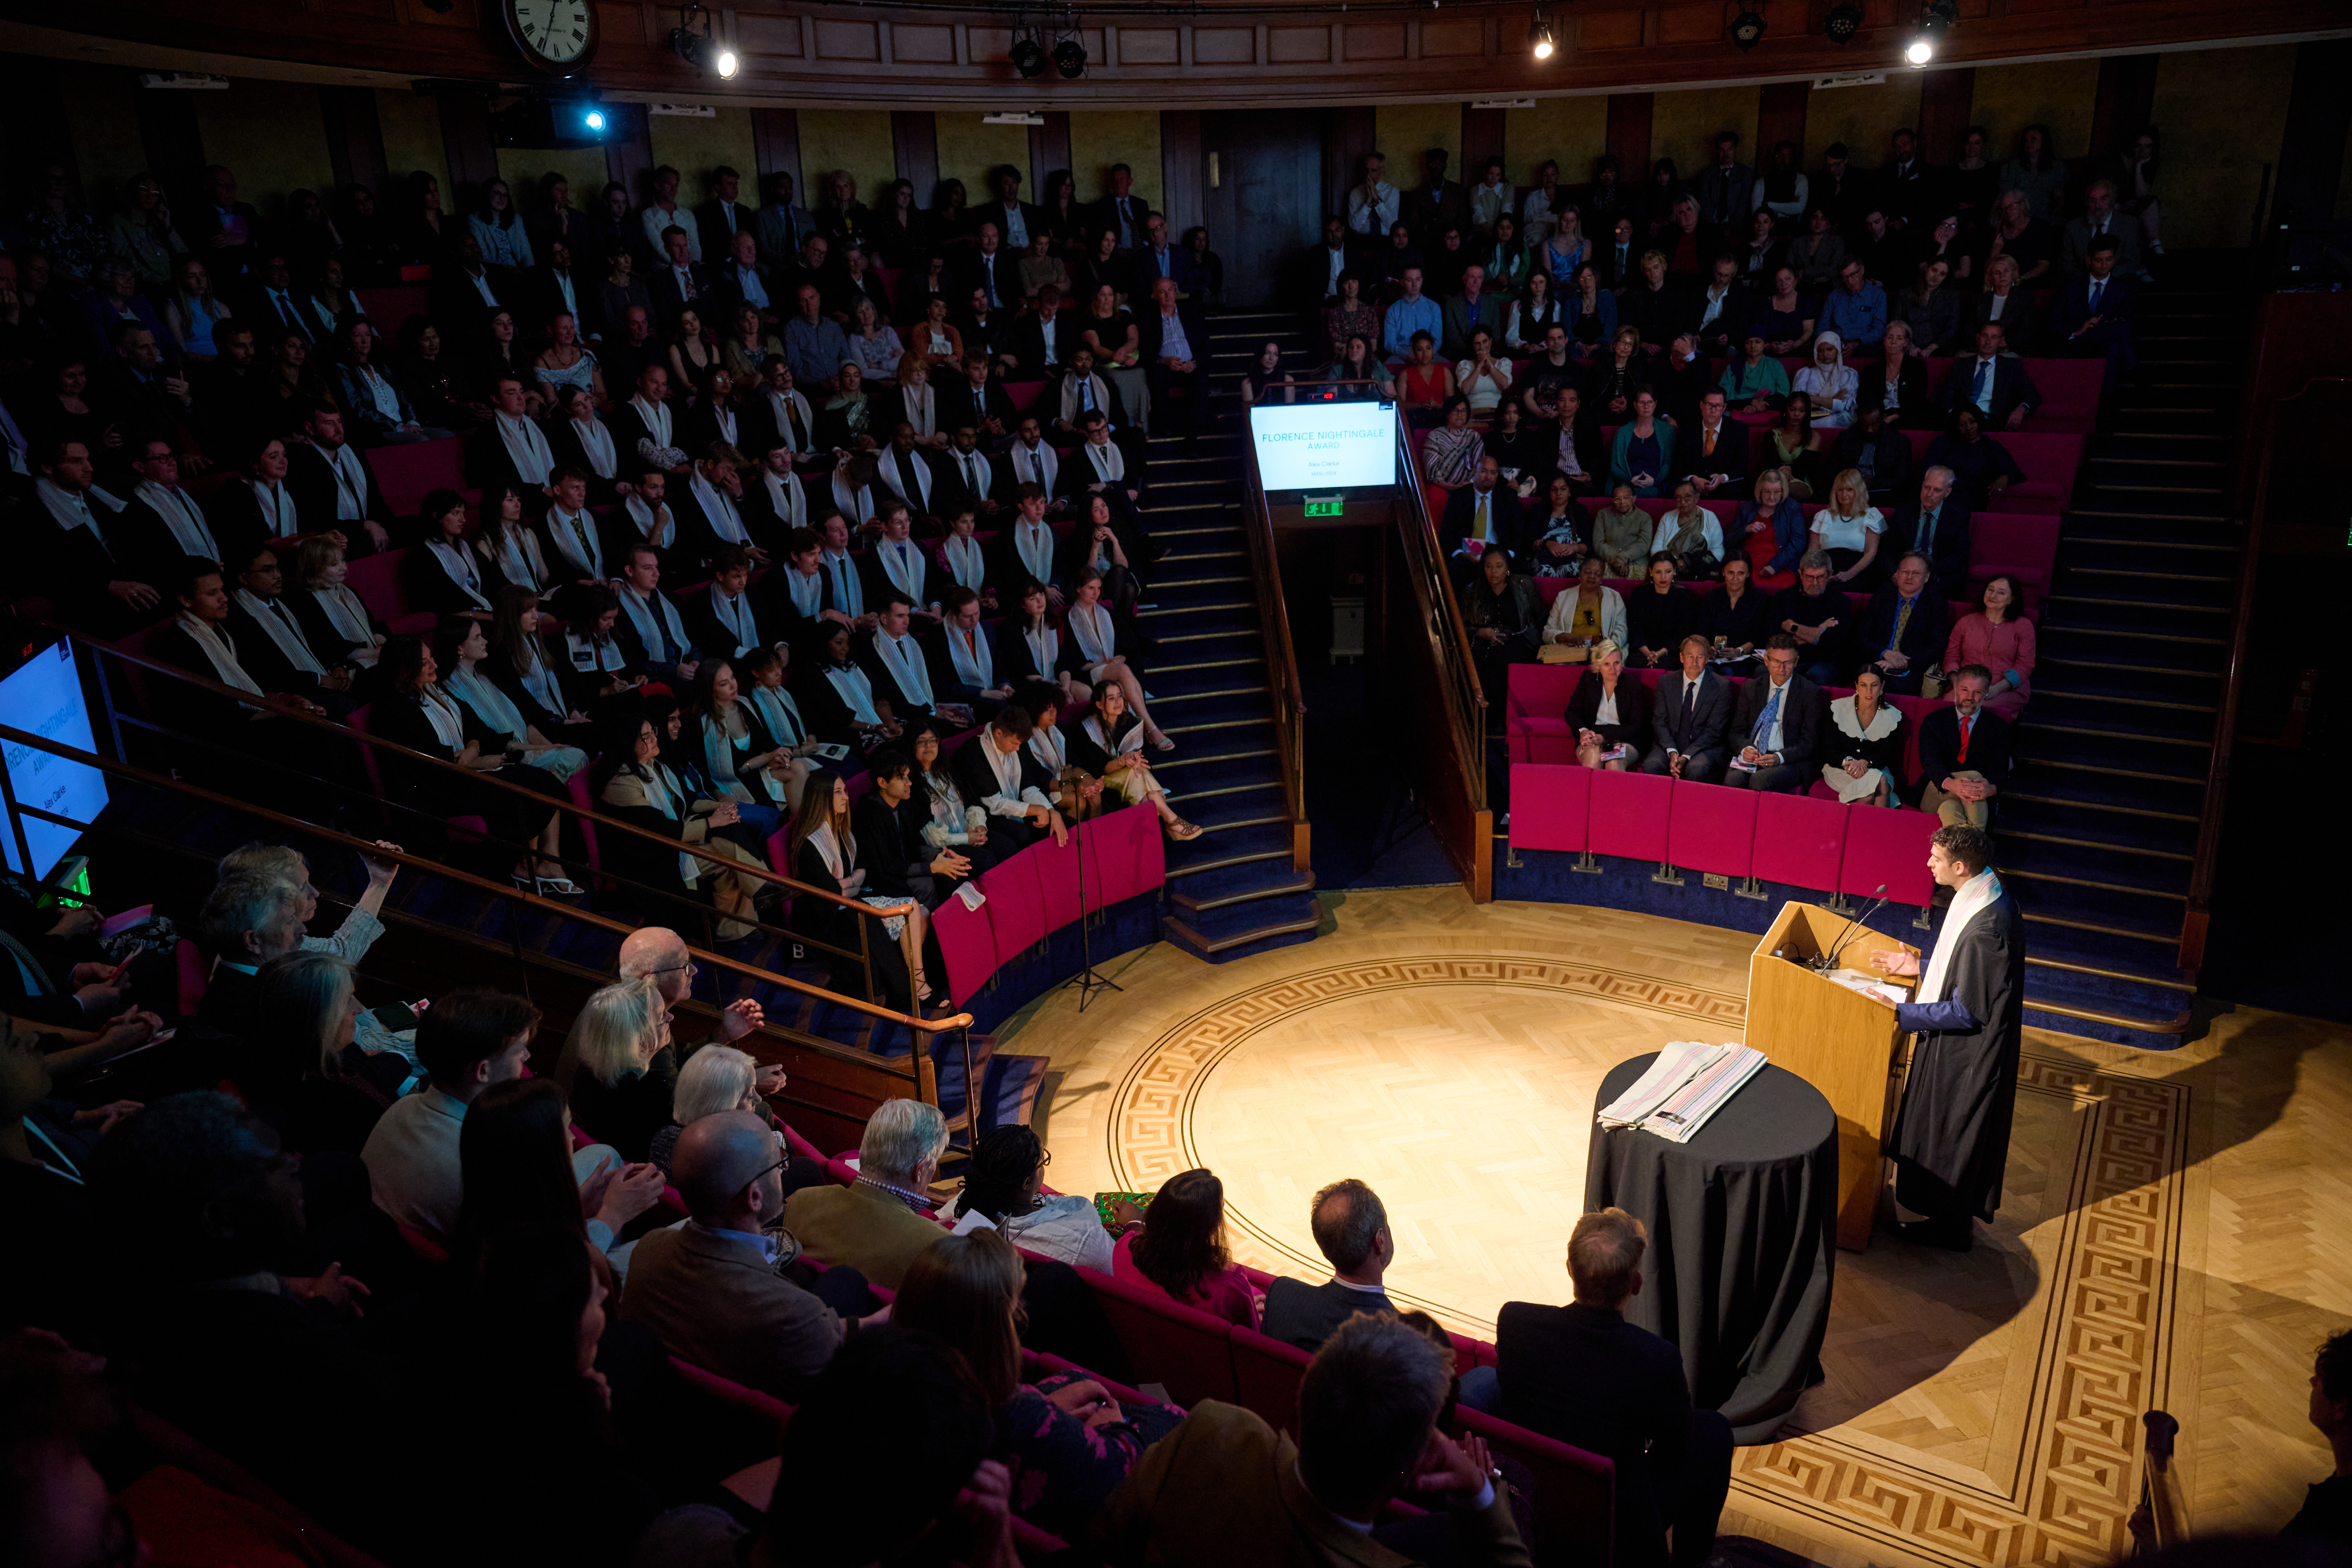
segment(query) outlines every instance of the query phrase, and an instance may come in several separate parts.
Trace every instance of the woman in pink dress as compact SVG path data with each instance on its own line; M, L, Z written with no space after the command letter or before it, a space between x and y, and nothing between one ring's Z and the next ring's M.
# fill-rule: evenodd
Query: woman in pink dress
M1947 680L1960 667L1975 663L1990 671L1992 679L1984 705L2008 721L2015 722L2030 698L2029 680L2036 660L2034 626L2021 615L2021 594L2015 577L2000 573L1989 580L1983 591L1982 608L1961 618L1951 630L1943 659Z
M1245 1272L1232 1263L1224 1235L1224 1197L1221 1181L1207 1169L1194 1169L1171 1177L1152 1198L1139 1226L1122 1236L1114 1253L1114 1276L1123 1282L1163 1294L1179 1303L1246 1328L1256 1329L1261 1301Z

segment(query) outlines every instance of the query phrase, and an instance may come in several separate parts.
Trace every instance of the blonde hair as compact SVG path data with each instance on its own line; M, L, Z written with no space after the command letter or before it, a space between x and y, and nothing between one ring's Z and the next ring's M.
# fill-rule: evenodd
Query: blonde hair
M313 535L300 546L298 553L296 576L304 588L314 590L320 587L325 574L338 561L343 558L345 549L323 533Z
M290 846L257 843L247 844L229 852L218 862L217 874L222 880L239 876L272 878L299 886L308 879L309 870L306 857Z
M572 1022L558 1061L557 1079L567 1082L583 1068L607 1088L615 1086L626 1073L641 1069L652 1053L646 1044L656 1037L665 1013L655 979L649 976L608 984L590 995Z
M891 1312L895 1325L935 1334L961 1354L992 1406L1009 1402L1020 1385L1023 1260L1013 1247L997 1229L981 1228L961 1236L946 1236L919 1251L907 1268Z
M1633 1276L1646 1251L1647 1233L1642 1221L1621 1208L1612 1206L1581 1215L1573 1229L1566 1253L1576 1300L1593 1305L1616 1307L1631 1295Z
M1857 468L1848 468L1838 473L1832 481L1827 510L1832 515L1846 520L1861 517L1870 510L1867 483ZM1839 511L1838 491L1850 488L1860 510L1853 512Z
M253 1042L298 1074L313 1070L328 1079L343 1076L339 1037L353 997L352 965L332 953L298 950L265 963L257 973L256 1034L263 1037Z
M1623 647L1612 638L1603 637L1592 645L1589 652L1588 662L1595 667L1612 653L1622 658L1625 656Z
M714 1044L706 1046L688 1058L680 1071L673 1094L672 1120L682 1128L706 1116L738 1109L756 1080L757 1063L749 1054L734 1047Z

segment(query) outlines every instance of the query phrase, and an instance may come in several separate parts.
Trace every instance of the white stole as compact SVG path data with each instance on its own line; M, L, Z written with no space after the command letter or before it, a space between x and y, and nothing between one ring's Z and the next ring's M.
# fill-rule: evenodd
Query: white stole
M717 621L737 641L730 657L740 657L760 646L756 624L750 603L748 592L730 599L714 582L708 590L709 605Z
M984 552L976 539L969 536L951 535L944 542L943 553L952 580L960 585L979 592L984 581L985 570Z
M904 418L912 426L919 438L928 439L937 429L936 394L927 383L919 387L902 389L901 401Z
M951 624L942 630L949 648L950 664L960 682L982 690L994 689L996 683L993 676L992 655L989 638L981 628L975 627L968 633L961 627Z
M602 421L593 415L585 421L573 420L572 425L592 472L600 479L614 480L617 471L616 451L610 433Z
M1066 753L1058 728L1051 729L1034 728L1027 742L1029 752L1045 769L1050 775L1057 779L1067 765Z
M1922 976L1916 1000L1923 1005L1943 1001L1952 963L1969 925L2000 898L2002 889L1997 874L1989 867L1958 889Z
M1058 661L1060 633L1049 626L1023 628L1022 635L1031 652L1036 673L1041 678L1051 679Z
M547 534L568 563L584 577L602 582L607 575L602 557L601 542L595 522L585 509L568 517L551 507L545 521Z
M928 580L922 550L908 541L893 541L886 539L871 547L887 579L908 597L913 605L921 606L928 602L922 593Z
M199 619L190 613L184 611L174 618L211 662L219 683L256 696L263 695L261 688L242 668L236 657L234 647L226 631Z
M822 860L845 893L849 890L856 855L855 836L843 836L837 838L831 823L828 819L810 833L805 842L816 848Z
M1098 602L1091 609L1074 602L1067 607L1066 623L1088 665L1101 665L1116 655L1115 628L1109 611Z
M510 584L543 594L551 577L535 535L520 524L512 533L500 524L491 524L488 533L494 542L495 561Z
M219 563L222 554L201 510L184 491L170 489L150 479L138 486L133 494L158 514L184 554Z
M312 590L312 596L336 632L355 646L348 657L354 663L372 669L376 664L382 651L374 645L374 631L365 605L348 586L340 585Z
M419 706L437 738L454 752L462 752L466 744L462 717L449 698L435 688L428 687L420 694Z
M646 403L641 395L631 399L629 405L636 409L645 422L648 435L657 447L670 447L672 437L672 415L666 405Z
M45 478L36 481L36 492L60 528L68 531L87 524L102 546L111 549L107 543L100 520L101 504L108 511L120 512L122 502L93 486L75 497Z
M824 579L821 572L803 574L795 569L787 566L782 574L795 613L806 619L815 619L823 609L824 591Z
M544 436L530 419L498 414L495 417L500 440L521 480L529 485L543 487L549 482L553 465L553 457Z
M302 531L291 496L283 484L275 484L257 479L247 481L255 496L268 536L275 538L292 537Z
M1050 583L1053 575L1053 556L1057 542L1051 526L1040 523L1034 528L1025 520L1015 525L1013 540L1016 556L1039 584Z
M709 523L714 533L721 540L740 545L750 543L750 537L731 498L717 489L698 468L693 475L689 488Z
M918 707L933 706L934 700L925 661L913 637L894 637L887 634L877 634L874 640L876 655L891 674L901 693Z
M813 451L813 414L805 397L796 388L782 394L770 389L763 389L775 420L778 434L796 455Z
M478 667L460 661L456 668L443 673L440 683L457 698L474 709L478 717L516 743L526 743L529 737L529 723L510 699L478 671Z
M488 610L493 607L482 591L482 583L469 550L465 545L452 545L442 540L428 541L426 547L446 575L466 593L477 607Z
M1034 451L1017 440L1008 453L1017 479L1024 484L1037 483L1051 495L1058 474L1058 453L1050 446L1041 441Z
M824 677L847 706L855 721L869 724L878 724L880 721L874 703L871 683L864 671L852 665L827 668Z
M560 683L547 665L536 642L526 639L530 659L530 669L517 671L519 679L528 691L560 720L569 711Z
M274 603L263 601L249 590L240 587L232 595L295 668L318 677L325 677L326 668L300 636L299 629L289 624L290 611L281 616L282 599Z
M772 736L782 744L797 747L807 740L807 727L792 695L781 687L771 687L754 681L746 692L752 706Z
M682 653L692 647L674 605L656 593L650 598L639 595L633 586L624 584L617 594L623 611L637 632L649 657L658 662L666 640Z
M871 486L856 486L846 484L842 471L836 470L829 479L831 494L841 515L850 522L854 530L875 516Z
M667 549L675 542L675 518L669 508L665 504L658 518L640 495L633 494L626 499L625 506L628 515L646 542L657 549Z
M564 632L567 654L574 669L584 674L619 672L625 668L617 642L609 637L599 638L567 626Z
M355 448L344 444L331 453L313 446L329 466L337 484L337 521L358 521L364 519L368 480L364 466Z
M1081 722L1085 732L1110 757L1140 752L1145 728L1139 721L1129 724L1116 742L1106 737L1098 716L1090 714Z
M1081 449L1098 478L1108 483L1115 483L1125 479L1124 455L1115 444L1106 443L1098 446L1090 441L1083 444Z
M808 526L807 507L804 491L798 476L789 470L781 477L763 468L761 477L772 509L785 528L794 529Z

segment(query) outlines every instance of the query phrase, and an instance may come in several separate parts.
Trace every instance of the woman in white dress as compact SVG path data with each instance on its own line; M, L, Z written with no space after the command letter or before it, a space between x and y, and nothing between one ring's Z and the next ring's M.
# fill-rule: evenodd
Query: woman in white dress
M1884 677L1867 666L1856 675L1853 692L1830 702L1830 715L1836 732L1823 748L1823 756L1836 760L1823 763L1822 776L1843 804L1890 805L1894 797L1893 783L1904 752L1901 711L1885 700Z
M1828 501L1810 521L1811 548L1828 552L1834 568L1832 583L1870 582L1872 566L1878 554L1886 522L1882 513L1869 502L1867 484L1857 469L1849 468L1839 473L1832 483Z

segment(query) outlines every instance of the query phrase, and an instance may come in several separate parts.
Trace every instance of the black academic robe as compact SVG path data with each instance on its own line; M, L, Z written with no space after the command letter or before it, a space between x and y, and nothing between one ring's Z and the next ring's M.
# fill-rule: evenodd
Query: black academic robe
M2025 957L2021 914L2006 890L1979 912L1960 935L1943 1003L1903 1005L1897 1011L1898 1027L1917 1031L1911 1064L1887 1150L1901 1166L1903 1202L1937 1218L1993 1217L1999 1206L2013 1117L2021 1052ZM1944 942L1949 933L1939 928L1935 942Z

